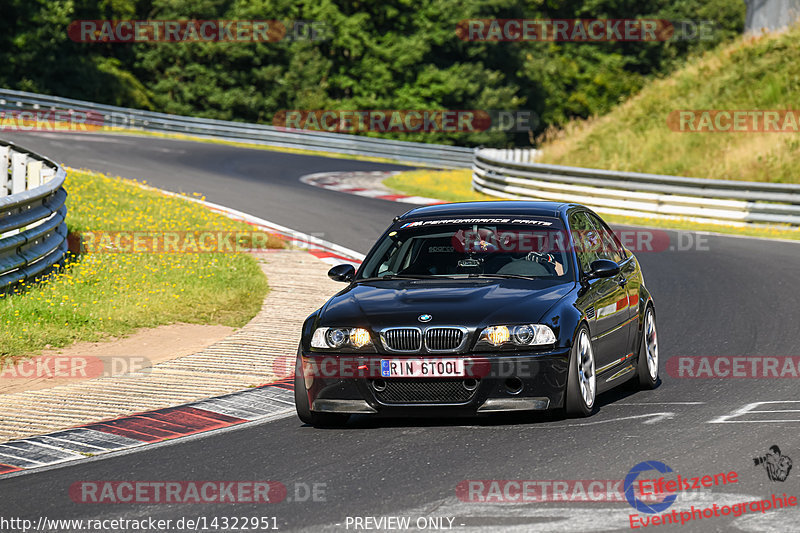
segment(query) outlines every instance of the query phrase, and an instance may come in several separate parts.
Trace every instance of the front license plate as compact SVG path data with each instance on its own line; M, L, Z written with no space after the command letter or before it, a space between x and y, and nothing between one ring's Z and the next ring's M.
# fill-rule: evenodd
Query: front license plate
M442 377L461 377L465 376L465 368L464 361L460 359L385 359L381 361L381 373L382 377L390 378L395 377L435 378Z

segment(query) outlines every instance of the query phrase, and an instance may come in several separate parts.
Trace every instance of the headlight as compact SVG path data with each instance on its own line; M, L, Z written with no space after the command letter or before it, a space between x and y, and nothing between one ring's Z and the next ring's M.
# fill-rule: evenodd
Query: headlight
M360 328L317 328L312 336L311 345L312 348L330 349L339 349L347 346L359 349L372 344L370 333L366 329Z
M504 326L493 326L485 329L481 335L481 339L485 340L495 346L499 346L509 341L510 339L510 333L508 327Z
M340 348L347 342L349 338L349 334L347 330L339 328L331 328L333 329L328 329L325 335L325 340L328 347L335 348Z
M350 332L349 336L350 342L355 348L360 348L365 346L371 343L371 338L369 333L366 329L360 328L353 328Z
M512 336L513 342L518 345L530 345L536 336L536 330L530 325L522 325L520 326L516 326L511 330L513 331Z
M493 346L498 347L510 343L517 346L542 346L556 343L556 338L551 328L545 325L537 324L525 324L509 326L503 325L486 327L481 333L478 343L487 343Z

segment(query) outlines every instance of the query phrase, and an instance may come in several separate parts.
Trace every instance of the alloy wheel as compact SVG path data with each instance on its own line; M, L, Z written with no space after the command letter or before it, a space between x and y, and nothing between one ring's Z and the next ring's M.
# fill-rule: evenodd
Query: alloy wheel
M591 341L587 332L582 329L578 341L578 372L581 394L585 404L589 409L593 406L595 398L596 383L595 378L595 366Z
M652 311L648 309L645 321L645 345L648 369L651 379L656 380L658 373L658 366L659 362L658 357L658 350L657 335L654 317Z

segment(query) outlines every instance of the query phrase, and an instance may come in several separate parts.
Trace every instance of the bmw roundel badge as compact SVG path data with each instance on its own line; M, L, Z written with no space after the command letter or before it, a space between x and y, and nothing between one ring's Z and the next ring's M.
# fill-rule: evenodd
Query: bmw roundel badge
M432 317L432 315L428 314L423 314L418 317L418 319L419 321L425 323L431 321Z

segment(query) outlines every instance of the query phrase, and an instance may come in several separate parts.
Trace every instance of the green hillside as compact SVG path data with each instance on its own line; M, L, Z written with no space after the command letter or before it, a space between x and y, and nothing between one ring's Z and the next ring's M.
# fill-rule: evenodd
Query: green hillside
M586 167L725 179L800 183L800 133L782 113L778 124L784 132L680 131L679 110L771 111L800 110L800 26L784 33L746 37L690 60L685 67L665 78L650 83L639 93L603 116L583 121L576 121L559 131L553 130L543 143L541 162ZM699 125L700 114L695 114L696 119L684 123L684 130ZM744 123L746 130L753 120L753 116L747 116ZM720 124L724 129L729 123L721 116ZM759 125L763 126L763 115L758 114Z

